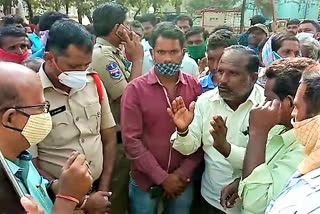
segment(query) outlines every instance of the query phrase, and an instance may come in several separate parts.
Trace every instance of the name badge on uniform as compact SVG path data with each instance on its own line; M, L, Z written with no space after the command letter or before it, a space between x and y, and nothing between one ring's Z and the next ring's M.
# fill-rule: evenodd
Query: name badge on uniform
M60 107L59 107L50 111L49 112L51 116L53 116L63 112L66 111L66 106L62 106Z
M122 77L122 73L118 66L116 62L114 62L110 63L110 64L106 66L107 71L108 71L111 78L114 79L120 79Z

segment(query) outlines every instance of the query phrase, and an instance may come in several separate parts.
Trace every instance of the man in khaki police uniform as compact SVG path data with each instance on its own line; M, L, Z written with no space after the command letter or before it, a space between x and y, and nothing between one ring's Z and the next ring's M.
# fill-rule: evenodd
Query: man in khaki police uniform
M121 30L127 23L126 17L127 9L116 3L107 3L99 6L93 13L93 25L97 38L93 53L92 64L92 68L99 73L99 75L106 89L109 98L111 109L117 124L117 129L118 143L121 143L120 122L120 100L123 92L128 82L140 76L142 71L143 51L139 37L135 34L125 30ZM116 188L112 189L113 195L111 199L112 205L112 213L117 214L121 214L125 213L127 209L128 195L129 169L129 162L124 153L122 144L118 144L118 157L115 166L115 171L111 186ZM127 55L129 55L133 63L130 62L124 57L119 48L120 44L124 44Z
M45 98L51 105L50 113L52 117L53 124L53 128L50 134L38 146L31 149L35 159L34 160L35 165L43 176L51 180L59 177L61 173L61 169L70 154L75 151L85 154L94 182L93 189L99 192L92 193L84 203L83 209L88 213L105 213L108 211L107 204L110 193L108 193L116 154L116 140L115 123L110 108L106 92L99 79L94 80L93 75L86 71L92 59L92 54L93 46L90 35L82 25L70 20L59 20L51 28L47 45L48 52L45 55L45 62L38 72L43 85Z

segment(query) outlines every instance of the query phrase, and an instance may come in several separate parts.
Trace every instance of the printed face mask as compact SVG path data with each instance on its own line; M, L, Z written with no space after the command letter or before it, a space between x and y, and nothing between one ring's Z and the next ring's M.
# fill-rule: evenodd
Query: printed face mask
M163 75L173 76L177 74L179 72L181 65L181 63L177 64L173 63L155 63L155 70L159 73Z
M298 122L296 122L292 121L292 125L293 125L297 141L301 143L304 147L304 152L307 156L303 162L299 165L298 169L300 173L305 174L315 169L320 167L320 149L319 151L320 145L320 116L315 116L315 117Z

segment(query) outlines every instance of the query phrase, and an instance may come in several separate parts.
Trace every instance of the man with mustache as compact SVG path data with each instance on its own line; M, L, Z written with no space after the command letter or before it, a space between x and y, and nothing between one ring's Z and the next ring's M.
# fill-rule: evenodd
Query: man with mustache
M223 187L234 180L236 176L241 174L241 168L245 151L248 141L249 113L252 107L264 100L264 93L262 88L256 84L259 61L258 56L250 49L243 46L235 45L225 49L220 61L217 72L218 78L218 87L200 96L196 104L191 103L189 107L186 107L181 97L175 99L172 104L172 108L167 110L173 120L177 128L177 132L173 134L172 139L174 148L184 155L189 155L195 152L202 144L205 155L205 169L202 179L201 193L207 203L205 213L240 213L239 204L232 209L225 211L220 204L220 193Z

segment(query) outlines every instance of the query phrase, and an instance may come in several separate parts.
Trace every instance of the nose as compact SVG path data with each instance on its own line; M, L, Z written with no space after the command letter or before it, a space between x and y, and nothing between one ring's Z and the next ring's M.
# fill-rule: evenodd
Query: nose
M295 119L297 115L297 110L295 106L291 114L292 118L294 118Z
M228 79L227 75L224 73L223 72L220 76L219 81L220 85L223 85L221 86L226 85L227 85L228 81Z
M163 62L167 64L168 63L172 63L172 59L169 53L166 53L163 57Z
M290 52L287 57L292 58L296 57L294 52Z

